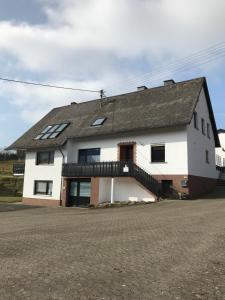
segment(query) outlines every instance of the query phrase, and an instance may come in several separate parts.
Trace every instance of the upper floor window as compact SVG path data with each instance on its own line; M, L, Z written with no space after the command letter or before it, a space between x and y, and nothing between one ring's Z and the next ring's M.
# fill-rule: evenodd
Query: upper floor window
M38 153L37 151L36 163L37 165L44 164L53 164L54 162L54 151L39 151Z
M201 124L202 134L205 135L205 121L202 117L201 122Z
M78 162L80 163L84 163L99 162L100 160L100 148L90 148L88 149L79 149L78 158Z
M165 162L165 145L152 145L151 148L151 162Z
M198 128L198 116L197 112L194 112L194 126L197 130Z
M211 136L210 128L210 124L208 122L207 125L207 137L210 138Z
M53 182L51 181L45 181L39 180L41 181L35 181L34 184L34 194L48 195L51 196L52 194L52 188Z
M209 151L207 149L205 152L205 157L206 163L210 164L209 163Z

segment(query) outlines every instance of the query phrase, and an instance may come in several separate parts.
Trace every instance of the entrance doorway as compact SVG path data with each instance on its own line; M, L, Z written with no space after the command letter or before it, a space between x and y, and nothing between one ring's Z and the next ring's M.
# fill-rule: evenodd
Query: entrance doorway
M122 160L133 161L134 159L134 145L132 144L126 144L124 145L119 145L120 149L119 154L120 152L119 159Z
M164 197L171 197L173 193L173 181L171 180L162 180L161 184L162 186L162 192Z
M90 203L91 189L91 179L87 179L89 178L85 179L73 179L70 181L69 198L69 206L86 207L88 207Z

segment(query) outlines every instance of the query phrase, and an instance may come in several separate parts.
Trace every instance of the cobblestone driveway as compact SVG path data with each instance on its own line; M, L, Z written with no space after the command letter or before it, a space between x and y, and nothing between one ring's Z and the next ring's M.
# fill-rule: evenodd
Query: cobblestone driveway
M22 299L42 300L49 299L107 299L189 299L225 299L225 199L211 200L207 199L195 201L167 201L154 204L133 207L91 210L68 208L41 208L19 209L1 206L0 211L0 298L5 300Z

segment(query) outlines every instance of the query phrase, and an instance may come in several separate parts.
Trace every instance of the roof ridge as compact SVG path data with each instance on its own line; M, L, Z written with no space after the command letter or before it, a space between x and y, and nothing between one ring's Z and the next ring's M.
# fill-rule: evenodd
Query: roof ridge
M204 81L205 79L205 77L203 75L202 77L198 77L190 79L177 82L174 83L170 85L166 86L163 85L149 88L146 89L141 91L134 91L121 94L111 96L101 99L101 98L89 100L81 102L74 104L74 107L76 107L76 105L83 105L88 103L100 101L108 99L108 100L106 101L110 101L109 99L113 99L118 97L122 97L128 95L138 93L138 94L143 93L148 91L157 89L166 88L173 86L175 86L181 84L187 83L193 81L201 80ZM72 105L70 104L66 105L65 105L53 108L54 109L59 109L69 107Z

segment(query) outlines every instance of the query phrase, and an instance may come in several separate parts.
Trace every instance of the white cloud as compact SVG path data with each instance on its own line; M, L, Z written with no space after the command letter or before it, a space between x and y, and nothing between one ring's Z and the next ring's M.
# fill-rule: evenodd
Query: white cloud
M39 0L48 17L48 23L43 25L14 24L10 22L0 22L0 55L6 53L15 60L16 64L7 63L8 75L16 69L18 78L51 82L62 85L95 89L110 86L116 90L116 86L113 81L119 81L123 78L128 78L130 74L138 75L143 71L137 64L143 60L150 66L162 64L170 57L184 57L198 50L220 42L225 33L225 0L102 0L85 0L81 1L75 0ZM7 95L10 99L10 103L14 103L18 109L23 119L33 122L39 118L46 111L55 106L68 103L75 98L80 99L95 97L95 95L82 94L21 86L17 85L13 86L5 85L1 92L1 96Z

